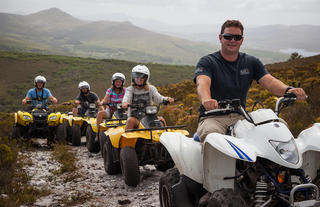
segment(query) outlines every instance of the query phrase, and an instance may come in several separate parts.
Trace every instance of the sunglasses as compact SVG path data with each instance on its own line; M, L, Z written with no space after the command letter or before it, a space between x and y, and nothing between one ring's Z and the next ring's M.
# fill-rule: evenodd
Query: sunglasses
M243 38L242 35L237 35L239 34L235 35L227 33L226 34L222 34L222 37L227 40L231 40L234 39L235 41L239 41Z

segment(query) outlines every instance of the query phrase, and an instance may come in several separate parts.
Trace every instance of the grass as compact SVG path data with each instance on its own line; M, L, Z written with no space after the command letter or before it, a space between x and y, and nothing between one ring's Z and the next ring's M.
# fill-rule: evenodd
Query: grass
M57 161L61 164L61 168L55 172L55 174L60 175L64 173L70 173L70 174L74 173L77 169L76 164L76 160L77 160L74 153L70 151L70 147L66 145L60 144L56 144L55 146L54 144L54 149L52 153L52 159L56 160Z

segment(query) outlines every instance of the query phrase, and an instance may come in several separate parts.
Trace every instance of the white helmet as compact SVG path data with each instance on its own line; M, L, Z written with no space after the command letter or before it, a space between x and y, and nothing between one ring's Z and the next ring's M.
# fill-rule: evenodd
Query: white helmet
M81 91L82 88L88 88L86 89L90 90L90 86L88 82L84 81L81 81L78 86L78 87Z
M132 70L132 75L131 73L132 78L132 82L136 84L135 82L135 78L137 77L141 77L145 79L144 83L142 84L144 85L149 81L150 73L149 69L144 65L139 65L135 66Z
M44 87L46 82L46 78L44 76L38 75L40 76L36 76L34 80L35 87L37 87L37 82L42 82L43 83L43 87Z
M122 82L122 87L124 85L125 81L125 75L121 73L114 73L112 76L112 85L114 85L114 81L117 80L121 80Z

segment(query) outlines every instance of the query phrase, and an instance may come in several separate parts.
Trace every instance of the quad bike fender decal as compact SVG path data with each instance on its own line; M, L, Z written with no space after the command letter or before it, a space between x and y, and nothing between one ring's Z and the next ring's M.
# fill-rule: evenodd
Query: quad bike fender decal
M180 173L194 180L199 183L203 183L203 165L201 149L202 147L200 143L195 141L191 138L187 137L180 133L176 132L165 132L160 136L160 141L168 151Z
M214 148L228 156L238 159L250 162L255 162L258 156L269 160L283 166L295 169L299 168L302 164L302 159L299 158L298 163L293 164L283 159L280 155L270 143L268 138L261 137L239 138L221 134L217 133L212 133L206 136L205 143L210 144ZM301 157L301 154L298 156ZM232 144L228 143L231 142Z
M236 159L232 157L227 155L215 148L209 143L205 141L203 151L203 162L204 180L203 185L205 189L211 193L219 189L224 188L229 188L234 189L234 179L229 179L225 180L224 177L231 177L235 176Z
M256 160L257 155L257 151L255 147L249 143L244 141L243 139L236 138L231 136L219 134L220 133L212 133L208 135L207 136L205 142L218 150L223 153L234 158L244 160L244 161L255 162Z
M230 141L226 139L227 143L228 142L238 155L240 159L244 160L247 159L247 160L252 162L252 159L245 153L243 151Z
M296 140L297 147L300 152L303 153L311 150L314 151L320 152L320 123L316 123L311 127L302 131L298 136Z

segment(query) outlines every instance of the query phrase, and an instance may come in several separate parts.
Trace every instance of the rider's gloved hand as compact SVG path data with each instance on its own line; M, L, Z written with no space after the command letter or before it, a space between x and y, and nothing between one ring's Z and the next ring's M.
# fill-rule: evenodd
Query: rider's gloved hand
M201 102L204 107L207 111L211 110L216 109L220 106L219 105L217 101L218 100L212 99L203 99Z
M22 102L22 104L26 104L27 100L28 99L23 99Z

